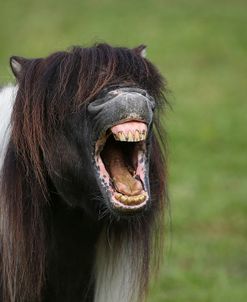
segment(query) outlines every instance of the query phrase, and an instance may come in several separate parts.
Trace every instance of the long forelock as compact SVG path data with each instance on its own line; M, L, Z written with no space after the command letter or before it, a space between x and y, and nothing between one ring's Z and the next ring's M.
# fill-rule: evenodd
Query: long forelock
M98 44L93 47L87 48L75 47L67 52L58 52L42 60L39 68L41 73L39 77L35 79L36 82L40 80L44 89L52 92L50 97L60 100L60 105L64 105L63 102L65 96L68 104L69 101L75 102L77 105L92 100L103 88L113 84L125 83L128 84L134 84L148 91L148 93L159 99L163 88L163 80L161 76L154 66L147 60L130 49L118 47L114 48L106 44Z

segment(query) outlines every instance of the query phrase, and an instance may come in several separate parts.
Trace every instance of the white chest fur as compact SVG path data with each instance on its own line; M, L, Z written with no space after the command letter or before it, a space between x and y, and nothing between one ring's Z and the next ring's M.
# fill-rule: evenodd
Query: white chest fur
M15 100L17 89L15 86L5 86L0 92L0 169L1 169L4 159L7 146L9 141L11 129L10 124L11 117L13 106Z

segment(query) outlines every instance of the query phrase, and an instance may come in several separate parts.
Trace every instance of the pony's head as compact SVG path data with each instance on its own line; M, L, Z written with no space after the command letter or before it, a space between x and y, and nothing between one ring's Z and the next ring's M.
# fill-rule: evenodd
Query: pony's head
M153 129L156 125L154 109L161 106L163 84L161 76L151 63L143 57L143 46L133 49L113 48L103 43L91 48L74 48L69 52L58 52L44 59L28 60L16 57L11 57L11 65L18 81L19 89L14 110L13 125L13 141L27 166L34 171L35 177L45 194L49 192L47 181L49 177L50 183L65 202L73 206L81 207L95 215L95 209L118 216L129 216L146 210L151 206L154 194L161 194L164 187L164 177L152 179L152 174L155 166L156 173L163 173L162 158L162 152L157 150L158 142L153 133ZM86 195L93 201L90 205L84 203Z

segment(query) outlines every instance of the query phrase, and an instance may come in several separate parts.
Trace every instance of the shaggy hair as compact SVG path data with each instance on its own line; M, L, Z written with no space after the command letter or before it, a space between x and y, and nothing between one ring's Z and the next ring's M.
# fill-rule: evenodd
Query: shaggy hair
M151 271L157 268L162 250L164 211L167 198L165 152L159 114L165 104L165 83L158 71L148 60L142 57L143 46L134 49L114 48L106 44L98 44L89 48L73 47L70 51L57 52L45 58L31 59L30 60L13 57L12 60L18 60L21 64L20 72L13 70L16 75L18 88L11 119L11 132L0 176L0 273L2 292L2 300L6 302L23 301L41 301L46 284L48 260L47 262L50 239L50 229L51 219L49 214L55 202L53 185L49 173L53 168L51 145L63 127L65 118L78 112L82 112L82 116L86 116L87 105L99 95L103 89L113 85L135 86L146 90L156 101L156 108L151 146L150 165L151 208L145 213L136 217L134 215L126 219L115 217L105 209L96 213L103 229L97 243L96 257L92 279L99 288L106 274L102 265L114 267L123 251L131 261L130 266L133 273L130 296L142 302L146 295ZM95 289L95 301L100 301L100 290ZM115 273L108 271L108 278Z

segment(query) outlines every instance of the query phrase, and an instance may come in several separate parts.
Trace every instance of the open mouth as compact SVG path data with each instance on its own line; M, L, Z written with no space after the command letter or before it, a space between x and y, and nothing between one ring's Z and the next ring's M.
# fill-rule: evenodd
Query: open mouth
M145 166L146 162L146 149L147 127L145 123L137 121L130 121L126 122L123 122L108 129L104 135L96 142L95 153L95 160L101 184L105 188L107 192L113 207L122 210L136 210L145 206L148 200L148 190L146 186L146 170Z

